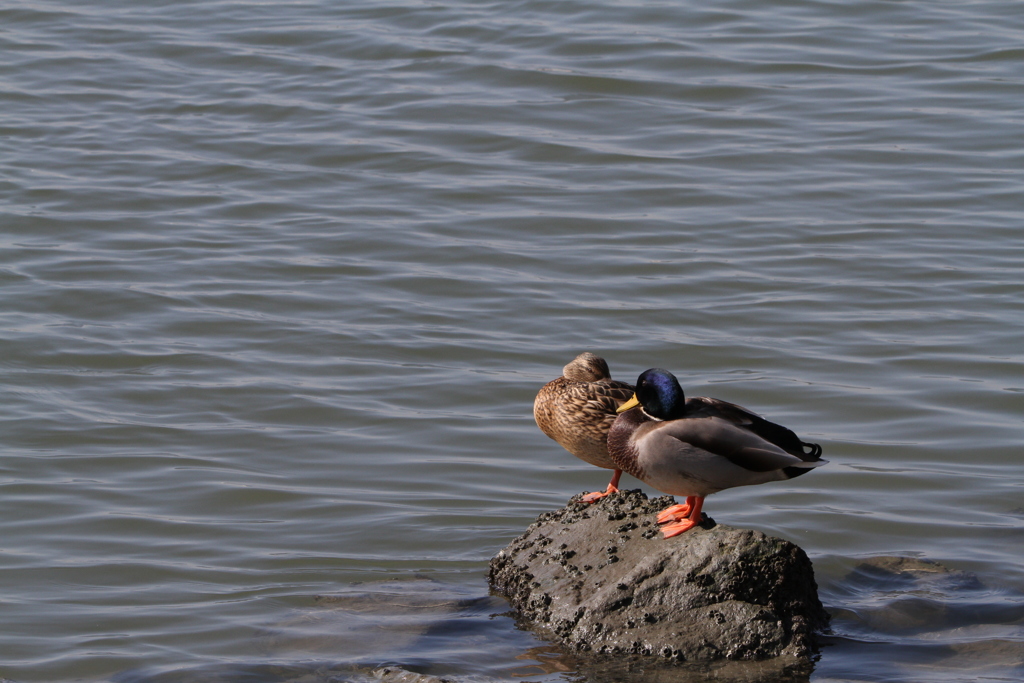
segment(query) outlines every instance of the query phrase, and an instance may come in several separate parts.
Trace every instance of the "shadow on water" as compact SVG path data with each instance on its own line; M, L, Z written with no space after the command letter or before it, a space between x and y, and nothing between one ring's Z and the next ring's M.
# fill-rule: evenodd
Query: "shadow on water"
M117 676L114 683L370 683L440 683L444 681L535 681L681 683L794 683L813 680L874 681L1019 680L1024 670L1024 596L985 587L974 574L952 570L936 563L911 558L883 557L867 559L821 592L833 616L832 632L823 637L823 654L814 662L794 659L671 664L645 658L592 658L568 654L517 627L503 599L423 577L351 585L338 593L316 596L287 618L259 631L254 638L257 655L249 662L210 665L187 669L130 671Z

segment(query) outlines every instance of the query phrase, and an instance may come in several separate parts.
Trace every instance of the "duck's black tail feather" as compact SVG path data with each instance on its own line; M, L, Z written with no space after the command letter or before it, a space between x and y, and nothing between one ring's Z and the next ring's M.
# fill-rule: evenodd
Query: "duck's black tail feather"
M822 449L819 444L799 441L803 453L801 457L808 462L817 462L819 465L828 462L821 460ZM784 468L783 471L789 478L794 478L803 475L814 467L804 467L794 466Z
M805 456L812 460L820 458L822 451L820 444L805 442L800 442L801 447Z
M806 461L812 461L820 459L822 449L819 444L803 442L792 430L750 413L751 421L750 430L791 454L797 456Z

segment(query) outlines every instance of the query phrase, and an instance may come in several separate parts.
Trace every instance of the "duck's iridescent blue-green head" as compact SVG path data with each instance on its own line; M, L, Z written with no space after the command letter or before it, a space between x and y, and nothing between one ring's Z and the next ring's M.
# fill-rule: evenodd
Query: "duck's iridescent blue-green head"
M669 371L659 368L652 368L642 373L637 380L634 398L619 407L618 412L623 412L639 404L649 416L662 420L669 420L682 418L685 407L685 395L676 377Z

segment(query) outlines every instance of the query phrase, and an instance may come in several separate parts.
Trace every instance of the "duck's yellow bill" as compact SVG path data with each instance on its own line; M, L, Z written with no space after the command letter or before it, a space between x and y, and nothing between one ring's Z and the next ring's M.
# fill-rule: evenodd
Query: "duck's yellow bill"
M635 393L628 401L627 401L619 406L616 411L617 413L621 413L640 405L640 403Z

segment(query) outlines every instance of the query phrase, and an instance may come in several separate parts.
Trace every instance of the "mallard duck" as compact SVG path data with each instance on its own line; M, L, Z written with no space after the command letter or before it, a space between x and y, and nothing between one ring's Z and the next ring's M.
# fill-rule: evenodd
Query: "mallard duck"
M654 367L639 375L633 397L618 407L618 415L608 435L608 452L615 466L664 493L686 497L686 503L671 506L660 513L658 520L665 539L682 533L701 523L702 505L706 496L728 488L793 478L828 462L820 458L822 450L819 445L801 441L792 430L769 421L742 407L713 398L699 397L686 399L676 377L666 370Z
M616 408L632 396L635 390L631 385L611 379L608 365L604 359L590 352L583 352L564 367L562 376L546 384L537 394L534 404L535 421L541 430L575 456L593 465L614 470L610 483L605 491L585 494L584 502L592 502L617 491L621 471L608 456L607 441L608 430L616 419Z

